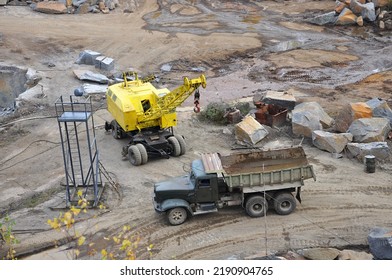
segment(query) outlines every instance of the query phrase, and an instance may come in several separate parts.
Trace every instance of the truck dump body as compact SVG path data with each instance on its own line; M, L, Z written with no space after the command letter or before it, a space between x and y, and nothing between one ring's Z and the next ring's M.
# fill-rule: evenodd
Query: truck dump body
M206 173L218 173L224 178L229 188L238 187L252 187L279 184L281 186L285 184L293 187L292 183L297 183L294 185L302 185L304 180L311 178L315 178L313 167L309 164L304 151L302 147L294 147L276 150L261 150L242 152L224 156L217 154L208 154L201 156Z

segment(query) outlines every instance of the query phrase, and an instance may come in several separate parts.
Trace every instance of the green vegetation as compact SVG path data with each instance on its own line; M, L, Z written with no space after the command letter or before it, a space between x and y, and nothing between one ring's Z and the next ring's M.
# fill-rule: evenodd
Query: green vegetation
M4 217L0 222L0 245L3 246L3 242L7 248L7 253L4 259L11 260L15 260L16 258L16 252L14 248L15 245L19 243L19 242L15 237L13 233L13 228L15 224L15 222L9 218L9 216Z
M228 104L223 102L214 102L208 104L205 109L201 111L199 116L201 121L208 121L217 124L223 125L228 123L228 121L225 116L227 112L234 108L240 110L242 116L244 116L248 114L251 109L250 103L246 102L240 102L233 105Z

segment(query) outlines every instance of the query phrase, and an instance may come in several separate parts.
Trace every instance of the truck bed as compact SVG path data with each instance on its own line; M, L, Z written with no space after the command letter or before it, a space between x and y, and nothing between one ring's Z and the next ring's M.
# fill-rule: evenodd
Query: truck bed
M237 187L252 187L270 185L287 185L287 187L293 186L294 181L298 185L302 185L303 180L311 178L315 178L312 166L308 162L304 151L302 147L293 147L284 149L270 150L257 150L235 153L224 156L217 154L208 154L201 156L206 173L214 173L221 174L230 188Z

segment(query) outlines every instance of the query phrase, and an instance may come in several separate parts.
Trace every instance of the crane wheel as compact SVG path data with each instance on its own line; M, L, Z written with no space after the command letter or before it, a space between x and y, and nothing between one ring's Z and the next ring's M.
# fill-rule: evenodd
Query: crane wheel
M142 157L140 152L137 146L135 145L131 145L128 149L128 158L131 164L135 166L138 166L142 164Z
M184 138L182 137L184 136L178 135L174 135L174 136L177 140L179 142L181 153L180 151L180 156L186 153L186 143Z
M167 139L171 148L171 155L175 157L176 157L180 156L181 152L181 147L179 142L176 137L172 136L171 136Z
M139 143L135 145L138 149L141 155L141 160L142 158L141 163L142 165L147 163L148 159L148 154L146 149L144 145L140 143Z

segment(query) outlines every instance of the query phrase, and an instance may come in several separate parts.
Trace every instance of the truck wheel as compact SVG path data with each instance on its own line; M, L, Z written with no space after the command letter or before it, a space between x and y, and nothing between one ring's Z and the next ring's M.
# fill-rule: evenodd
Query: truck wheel
M142 161L142 157L140 152L137 146L135 145L131 145L128 149L128 158L131 164L135 166L137 166L141 165Z
M144 145L140 143L139 143L137 144L136 145L136 146L138 149L141 155L141 163L142 165L147 163L148 159L148 156L147 151Z
M186 153L186 143L184 138L180 135L175 135L175 137L178 141L180 146L180 151L181 149L180 155L182 155Z
M171 225L179 225L183 223L184 223L187 218L187 213L186 209L179 207L178 208L174 208L168 211L167 214L168 220Z
M120 139L122 138L122 134L120 128L118 124L114 119L111 123L112 132L112 136L116 139Z
M245 206L247 214L251 217L262 217L268 210L268 204L264 197L262 196L254 196L250 198L249 198L247 202L246 201L246 206Z
M276 212L280 215L287 215L294 211L296 207L296 201L292 194L290 193L284 192L286 193L281 193L277 194L274 198L274 208Z
M172 156L176 157L180 156L181 152L181 147L179 141L173 136L172 136L168 138L168 141L172 151L171 154Z

